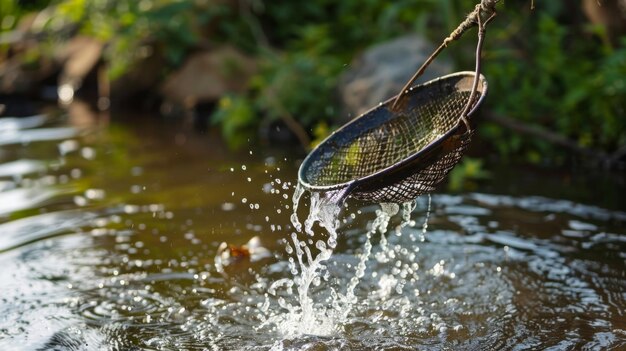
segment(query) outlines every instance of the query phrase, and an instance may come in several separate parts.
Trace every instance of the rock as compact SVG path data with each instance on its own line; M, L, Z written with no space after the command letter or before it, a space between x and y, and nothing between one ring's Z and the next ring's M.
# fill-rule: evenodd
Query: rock
M78 36L71 39L62 50L56 53L56 59L62 63L62 67L58 82L59 87L66 85L75 90L79 89L82 85L83 81L88 74L94 70L102 55L104 44L96 39L82 36Z
M22 48L20 52L0 64L0 93L7 94L22 94L35 95L37 91L42 89L41 84L59 73L58 86L66 85L73 91L80 88L85 77L93 70L100 59L104 45L95 39L80 36L71 39L68 43L58 46L52 58L41 54L41 49L36 42L32 41L21 43ZM37 53L35 59L29 58L29 53Z
M344 111L345 120L359 115L398 93L415 72L435 49L433 45L420 36L416 35L408 35L391 41L376 45L368 49L351 63L350 68L340 79L339 89ZM428 68L418 82L423 82L451 72L452 64L438 57Z
M11 94L36 95L41 82L53 75L56 67L52 61L44 57L40 57L33 61L28 59L26 53L20 53L7 60L0 63L0 94Z
M238 50L230 46L223 46L214 50L194 54L189 57L182 67L167 78L162 87L161 91L166 100L182 104L188 108L194 107L197 103L215 101L228 93L243 93L247 88L249 79L257 70L257 65L255 60L245 55Z
M156 52L150 52L146 56L140 59L128 70L121 75L110 82L111 107L115 109L126 109L130 106L141 109L152 109L158 94L157 88L162 78L162 73L167 65L166 61L160 53Z

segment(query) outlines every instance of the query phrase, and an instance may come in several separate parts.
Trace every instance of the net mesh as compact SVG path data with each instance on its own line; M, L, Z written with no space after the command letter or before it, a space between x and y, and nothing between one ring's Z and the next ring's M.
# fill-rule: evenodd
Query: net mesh
M343 133L343 137L331 138L319 147L315 156L306 166L306 181L313 186L331 186L348 182L370 176L386 169L406 159L422 150L436 140L441 138L456 125L470 95L466 83L464 89L459 88L458 80L449 81L443 80L439 83L424 87L413 99L412 106L401 113L395 113L388 111L386 106L381 106L385 113L378 113L375 119L357 120L350 125L350 133ZM407 174L403 179L391 185L365 191L357 189L350 193L352 197L368 201L385 202L401 202L411 200L424 193L432 191L441 182L462 156L471 138L472 133L450 136L457 139L454 148L445 151L429 164L415 167L415 172ZM477 94L474 104L478 101L481 94Z
M420 195L434 191L437 185L442 182L450 171L460 160L471 139L473 132L460 137L460 146L446 153L440 158L429 166L419 171L412 174L405 179L388 186L379 188L372 191L356 191L351 194L353 197L361 200L375 202L394 202L399 203L409 201L416 198Z

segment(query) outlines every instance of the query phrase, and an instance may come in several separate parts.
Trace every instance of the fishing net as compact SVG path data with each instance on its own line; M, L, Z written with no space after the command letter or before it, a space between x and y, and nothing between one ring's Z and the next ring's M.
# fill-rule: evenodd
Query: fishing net
M304 160L299 171L299 182L304 188L314 191L332 191L331 197L340 203L348 196L371 202L404 202L412 200L421 194L433 191L459 161L467 147L474 132L470 117L483 100L487 90L486 79L480 74L481 64L480 59L486 24L495 17L495 4L500 0L482 0L460 25L443 42L418 70L396 97L361 115L338 130L316 147ZM442 77L421 85L411 87L413 83L443 49L473 25L478 25L478 40L476 48L476 66L474 72L461 72Z
M415 198L423 193L432 191L444 178L461 157L473 134L459 119L468 102L475 76L473 72L460 72L412 88L405 96L405 105L399 113L391 109L392 99L347 124L318 146L304 161L300 170L300 180L308 189L329 190L351 187L350 195L361 200L380 202L404 202ZM486 80L481 76L469 116L477 106L486 92Z

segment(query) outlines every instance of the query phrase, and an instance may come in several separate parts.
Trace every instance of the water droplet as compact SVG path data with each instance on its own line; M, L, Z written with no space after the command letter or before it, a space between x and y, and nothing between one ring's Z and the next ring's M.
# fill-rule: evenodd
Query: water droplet
M336 239L332 237L331 237L327 240L329 247L334 248L336 247L337 243Z
M316 243L316 247L321 251L322 250L326 250L326 243L324 241L320 240L319 239Z

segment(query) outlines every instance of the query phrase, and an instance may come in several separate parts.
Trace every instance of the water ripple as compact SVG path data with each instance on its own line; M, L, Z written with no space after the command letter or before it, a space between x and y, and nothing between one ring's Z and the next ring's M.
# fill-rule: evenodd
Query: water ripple
M0 146L15 144L28 144L33 142L61 140L73 137L79 134L78 130L72 127L59 127L57 128L41 128L29 130L21 130L17 131L13 130L3 131L0 135Z
M0 177L20 177L29 174L42 172L46 170L47 166L46 162L41 161L37 160L23 159L14 161L0 164Z
M0 193L0 215L10 214L17 211L35 208L42 205L53 198L60 195L72 193L74 189L70 187L36 187L32 188L20 188L8 190Z
M82 211L65 211L61 212L55 212L23 218L18 220L8 222L0 225L0 252L8 250L30 243L66 233L70 233L74 232L80 227L85 225L91 220L96 217L96 214Z

